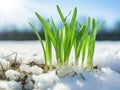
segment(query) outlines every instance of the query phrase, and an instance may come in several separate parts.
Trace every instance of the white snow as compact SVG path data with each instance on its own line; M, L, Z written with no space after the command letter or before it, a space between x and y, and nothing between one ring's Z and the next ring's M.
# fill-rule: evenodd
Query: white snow
M4 70L6 70L9 66L10 63L5 59L1 58L0 59L0 67L1 67L3 67ZM2 69L0 68L0 70ZM1 65L2 65L2 66L1 66Z
M25 84L24 89L27 90L32 90L34 86L32 81L29 81Z
M19 72L15 70L10 69L6 71L5 74L6 78L10 80L16 80L20 77L20 73Z
M43 69L35 65L31 67L28 65L24 64L20 66L20 71L22 71L34 74L38 75L43 73Z
M1 81L0 79L0 90L22 90L21 84L18 82L12 81L14 80L10 81Z
M59 80L59 79L56 75L54 71L52 72L50 72L46 74L42 74L38 76L34 75L32 76L34 77L32 77L35 82L35 84L34 88L37 89L44 90L48 90L48 88L51 90L51 89Z
M10 65L10 64L15 62L15 54L11 55L13 53L17 53L17 55L16 62L21 63L20 70L26 72L26 73L31 71L32 75L28 75L27 79L25 81L24 89L29 90L120 90L120 43L119 41L104 41L100 42L100 41L96 43L95 53L94 58L94 66L97 66L101 69L99 70L90 71L88 70L84 71L79 68L72 67L66 68L64 67L59 70L58 69L56 73L56 70L50 71L47 73L43 74L43 69L37 66L38 65L30 66L29 67L29 63L33 62L36 64L43 64L44 62L44 57L41 45L40 45L39 41L0 41L0 62L5 70L6 70L6 74L5 72L6 77L10 79L10 81L5 81L1 79L0 80L0 90L22 90L22 86L21 82L17 82L16 79L18 79L22 74L16 70L8 69ZM74 52L72 51L70 58L71 62L75 61L74 60ZM53 49L53 64L56 65L55 57L55 53ZM2 71L1 66L0 65L0 75ZM7 58L5 57L8 56ZM66 72L67 70L67 74ZM33 82L34 80L34 84Z

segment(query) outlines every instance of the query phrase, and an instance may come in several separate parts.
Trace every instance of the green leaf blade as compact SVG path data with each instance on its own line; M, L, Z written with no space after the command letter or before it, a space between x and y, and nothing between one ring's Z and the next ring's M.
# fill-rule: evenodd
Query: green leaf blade
M50 29L50 27L44 19L36 12L37 13L35 13L39 20L42 24L50 37L52 42L53 42L53 44L56 48L56 41L55 37Z

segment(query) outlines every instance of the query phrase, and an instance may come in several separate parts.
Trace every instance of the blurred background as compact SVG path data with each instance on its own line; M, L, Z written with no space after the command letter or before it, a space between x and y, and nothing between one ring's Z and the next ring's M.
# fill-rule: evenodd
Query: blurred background
M30 22L34 25L35 25L42 38L44 39L44 33L42 25L39 22L34 13L37 12L43 17L47 20L52 17L54 19L55 23L58 27L58 29L61 25L61 21L56 8L56 4L57 6L58 4L63 12L64 16L69 15L67 14L71 11L73 11L74 7L77 7L78 12L77 15L77 20L78 18L79 22L84 23L86 22L88 16L93 17L101 22L105 21L106 22L104 26L101 31L97 34L97 40L120 40L120 0L0 0L0 40L37 40L37 37L36 37L28 23ZM69 18L70 18L69 16L68 20L69 22Z

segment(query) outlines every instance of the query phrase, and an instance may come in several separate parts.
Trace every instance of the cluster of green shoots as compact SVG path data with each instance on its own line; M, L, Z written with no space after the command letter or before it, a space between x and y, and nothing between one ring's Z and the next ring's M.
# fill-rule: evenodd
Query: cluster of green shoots
M97 21L93 18L88 17L87 24L81 24L76 20L77 12L77 8L74 8L74 13L73 11L72 17L69 24L68 24L66 20L68 16L64 17L64 16L61 10L57 4L57 9L62 22L62 26L59 30L56 26L53 19L51 17L51 23L46 21L36 12L35 13L37 17L42 24L44 28L45 36L45 45L43 42L40 35L39 34L34 26L30 23L29 23L33 30L37 36L42 46L44 54L45 64L45 70L47 73L48 67L48 65L51 70L52 68L52 44L55 50L57 63L58 67L64 66L68 66L70 53L71 53L72 47L74 47L75 57L75 65L78 66L79 64L79 59L81 56L81 68L84 64L85 62L85 58L87 55L87 63L86 67L90 68L91 70L93 67L93 60L94 52L96 37L97 32L101 29L104 23L104 21L100 26L98 23L98 21ZM90 30L90 26L92 26L92 30Z

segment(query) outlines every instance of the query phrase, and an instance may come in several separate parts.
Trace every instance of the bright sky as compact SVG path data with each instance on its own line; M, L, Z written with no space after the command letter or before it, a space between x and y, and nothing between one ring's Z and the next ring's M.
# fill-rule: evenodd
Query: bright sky
M106 24L110 26L114 24L116 22L114 21L120 20L120 0L0 0L0 28L6 27L6 28L12 25L15 25L16 27L20 27L20 28L24 26L25 27L29 26L28 23L31 22L35 22L33 21L37 19L36 18L34 14L35 11L39 12L43 17L50 18L52 16L56 22L60 20L56 8L57 3L61 8L64 13L64 15L67 15L69 11L74 9L74 7L77 7L78 11L78 17L87 16L89 16L104 20L106 21Z

